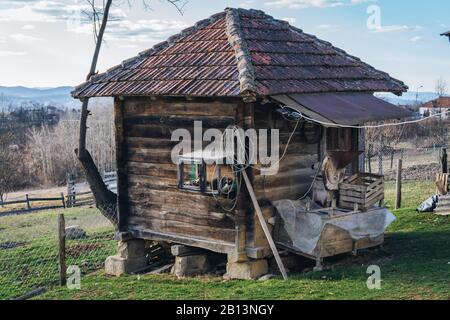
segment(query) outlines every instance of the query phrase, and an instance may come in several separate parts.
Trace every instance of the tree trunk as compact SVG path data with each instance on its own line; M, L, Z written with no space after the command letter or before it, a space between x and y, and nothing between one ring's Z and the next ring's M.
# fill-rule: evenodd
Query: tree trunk
M118 223L117 200L117 196L106 187L96 165L86 147L87 119L89 115L89 99L83 99L82 103L80 123L79 148L75 151L81 164L82 164L86 177L95 199L97 207L103 215L117 227ZM88 81L95 73L105 30L107 25L109 13L112 2L112 0L108 0L105 5L103 15L102 22L97 39L96 45L89 72L86 79Z

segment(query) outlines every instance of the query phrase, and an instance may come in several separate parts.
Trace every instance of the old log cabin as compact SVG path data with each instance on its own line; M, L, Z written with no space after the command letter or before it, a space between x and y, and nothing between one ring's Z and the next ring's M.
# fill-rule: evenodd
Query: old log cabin
M79 99L95 97L114 97L117 148L119 231L129 235L128 244L137 239L160 241L205 249L228 255L228 273L233 277L255 277L267 271L266 259L271 253L267 238L257 217L247 188L233 169L225 165L219 175L190 154L181 156L175 164L171 158L172 149L178 142L171 139L173 130L183 128L193 131L194 121L202 121L203 129L214 128L222 130L232 125L247 129L279 129L281 161L277 175L263 176L255 165L246 170L270 231L276 224L274 202L283 199L298 199L310 190L317 171L329 150L364 151L363 130L347 127L372 121L403 118L404 110L373 97L374 92L391 92L399 95L408 89L404 84L328 43L308 34L284 21L277 20L261 11L229 8L202 21L146 51L101 74L95 76L75 89L73 96ZM143 263L141 258L125 254L116 257L122 264L117 273L125 272ZM352 159L346 171L355 173L364 167L361 156ZM295 123L288 116L295 113L304 117ZM234 192L221 192L226 183ZM217 183L209 183L213 177Z

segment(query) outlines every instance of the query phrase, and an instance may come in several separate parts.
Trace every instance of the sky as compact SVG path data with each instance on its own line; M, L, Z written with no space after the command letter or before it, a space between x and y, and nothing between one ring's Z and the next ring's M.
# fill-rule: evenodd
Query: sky
M165 0L147 0L150 6L144 7L141 0L114 0L112 12L113 20L108 27L98 66L100 72L116 65L202 19L229 7L253 8L262 10L278 19L283 19L306 32L325 40L385 72L405 82L412 91L434 91L436 80L442 76L450 85L450 42L439 34L450 30L450 1L446 0L233 0L188 0L182 15ZM89 67L94 45L92 27L85 15L87 0L0 0L0 86L53 87L67 85L73 86L83 82Z

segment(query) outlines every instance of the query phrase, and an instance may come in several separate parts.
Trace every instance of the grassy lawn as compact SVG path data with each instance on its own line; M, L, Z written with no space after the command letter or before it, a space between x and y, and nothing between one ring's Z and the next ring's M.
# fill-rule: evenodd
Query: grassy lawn
M58 278L58 255L57 218L58 214L63 212L66 220L66 226L76 225L81 227L88 233L86 238L75 240L67 240L66 246L67 258L67 265L78 265L82 273L86 274L101 269L105 258L116 251L116 243L113 239L113 226L98 213L96 209L68 209L37 212L16 216L0 217L0 299L8 299L22 295L38 287L57 284Z
M81 290L55 289L37 298L42 299L446 299L450 299L450 218L436 216L430 213L420 214L415 212L415 207L435 191L433 183L408 183L404 184L404 209L395 212L398 219L388 230L384 249L370 250L357 257L344 257L325 271L317 273L310 272L292 275L287 282L277 278L267 281L225 281L219 277L203 277L179 280L170 275L158 275L124 276L119 278L107 277L100 271L83 277ZM367 276L367 266L373 264L381 266L382 285L381 290L368 290L366 284ZM394 185L387 182L387 205L392 206L394 202Z

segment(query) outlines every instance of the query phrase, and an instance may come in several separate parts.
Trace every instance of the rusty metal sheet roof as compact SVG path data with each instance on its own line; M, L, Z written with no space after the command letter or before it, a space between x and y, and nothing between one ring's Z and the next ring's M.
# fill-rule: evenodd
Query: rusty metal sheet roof
M369 122L391 119L400 119L412 116L411 112L366 93L327 93L325 94L296 94L272 96L273 99L309 117L322 122L338 124L339 125L360 125Z
M145 95L229 96L236 97L249 93L254 96L267 96L279 94L339 92L374 92L378 91L400 93L406 91L407 87L401 81L397 80L326 42L306 33L290 25L286 21L277 20L261 11L229 8L202 21L148 50L99 75L94 76L87 82L77 87L72 94L77 98L87 98L96 96Z

